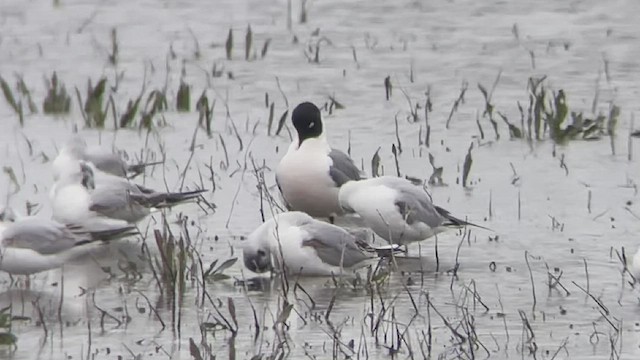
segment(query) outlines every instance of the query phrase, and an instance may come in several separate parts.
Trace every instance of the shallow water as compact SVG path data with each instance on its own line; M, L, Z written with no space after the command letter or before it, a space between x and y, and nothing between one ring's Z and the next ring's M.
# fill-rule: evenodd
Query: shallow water
M260 223L259 196L251 161L266 165L265 180L273 187L273 170L289 143L288 128L279 136L268 136L265 92L274 103L274 131L281 113L304 99L323 104L332 96L346 107L325 115L331 145L346 150L371 174L371 158L378 148L385 174L396 174L391 145L396 143L395 117L403 152L398 157L400 173L426 180L432 174L428 153L443 167L446 186L430 188L434 201L456 214L493 229L495 233L474 229L468 238L454 232L439 235L437 264L432 240L411 248L411 255L423 254L423 265L403 264L404 269L424 269L424 274L395 272L378 293L337 287L328 279L300 279L302 289L288 295L294 309L287 320L288 332L272 328L284 301L276 280L245 288L235 281L254 276L237 263L225 273L233 278L206 285L213 302L228 319L227 298L233 299L239 324L236 337L226 330L203 333L200 325L220 318L209 300L199 307L200 287L189 281L182 299L180 333L171 330L171 311L141 253L142 241L136 238L64 269L36 275L29 291L2 278L0 301L13 304L12 313L30 318L13 322L18 350L2 349L0 354L18 359L71 357L76 358L190 358L190 337L204 355L208 350L218 358L250 358L255 354L281 353L277 345L286 339L284 352L291 357L423 358L430 333L432 358L474 357L581 358L635 358L640 352L638 295L615 252L625 248L628 258L637 250L639 226L636 183L639 176L637 144L629 156L627 137L639 90L637 3L630 0L520 3L500 1L351 1L308 2L308 23L298 23L299 2L294 0L292 30L287 29L287 1L86 1L30 2L7 0L0 3L0 75L14 85L14 73L22 75L39 108L46 93L42 78L56 71L72 98L72 115L56 118L41 113L26 115L24 128L6 102L0 99L0 165L13 169L20 186L18 190L7 175L0 178L8 203L24 212L25 202L36 203L40 216L50 216L47 194L52 180L48 162L77 126L86 139L125 150L132 159L143 156L159 159L164 148L168 161L139 180L152 187L174 190L181 187L181 174L187 164L185 187L201 184L212 190L205 198L218 207L213 215L192 204L181 207L166 215L173 223L180 215L189 216L189 234L205 265L239 256L241 239ZM597 112L607 113L611 100L622 109L613 156L608 138L554 147L550 141L509 140L508 129L500 120L498 142L486 117L481 121L486 138L480 139L475 117L485 109L478 82L490 89L499 72L500 76L491 103L519 126L518 101L528 105L527 78L547 74L550 89L565 89L570 110L590 113L597 86L599 93ZM155 119L167 123L151 132L131 130L112 131L111 114L105 131L86 129L73 90L76 85L84 97L87 80L106 76L114 87L117 74L123 74L112 97L120 114L145 84L147 93L168 83L169 110ZM192 160L190 147L198 119L197 112L175 112L175 97L184 67L184 81L191 85L192 109L203 88L216 101L212 137L198 130ZM420 130L424 138L424 110L416 124L405 121L410 109L405 95L423 107L428 87L433 105L430 148L418 144ZM472 142L473 165L468 189L460 186L462 163ZM330 40L321 44L318 64L308 60L304 50L318 41L313 30ZM250 23L257 60L244 61L245 31ZM444 124L465 80L470 86L448 129ZM110 31L116 27L119 53L117 66L109 65ZM230 27L234 33L233 60L226 60L224 44ZM134 261L141 279L117 269ZM390 101L386 101L383 81L389 75L394 87ZM160 228L161 216L154 215L142 229ZM560 278L561 286L549 289L549 273ZM256 341L252 306L262 327ZM265 58L258 56L266 39L272 39ZM213 65L225 71L222 77L210 77ZM373 331L382 308L387 309L377 332ZM335 295L329 323L324 317ZM213 164L214 182L209 179L208 165ZM404 342L398 340L396 329L404 333ZM232 123L236 126L243 145L237 140ZM450 272L459 263L456 277ZM100 268L111 268L111 277Z

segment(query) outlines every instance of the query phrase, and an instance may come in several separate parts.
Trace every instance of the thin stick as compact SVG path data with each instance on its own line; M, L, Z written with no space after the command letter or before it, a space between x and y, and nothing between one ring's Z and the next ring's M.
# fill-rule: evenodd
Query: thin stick
M632 144L633 144L631 133L632 135L634 131L634 113L632 112L631 116L630 125L630 129L628 139L628 161L632 161L633 155L633 148Z
M518 219L520 222L521 218L521 192L522 191L518 190Z
M587 295L590 291L590 283L589 276L588 267L587 263L586 258L583 258L584 265L586 277L586 289Z
M280 82L278 77L277 76L275 77L278 89L280 92L285 102L286 108L289 108L289 105L288 100L286 96L281 87Z
M532 312L535 312L536 302L537 304L535 289L534 279L532 273L532 272L529 261L529 255L528 251L525 250L525 259L528 269L530 277L532 288L533 303L532 308Z

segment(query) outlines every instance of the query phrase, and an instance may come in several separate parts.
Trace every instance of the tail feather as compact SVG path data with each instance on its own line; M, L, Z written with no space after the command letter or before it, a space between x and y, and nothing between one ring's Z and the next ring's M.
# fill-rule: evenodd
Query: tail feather
M480 228L485 230L492 231L491 229L469 222L462 220L451 215L450 212L438 206L435 206L436 211L447 220L443 225L444 226L458 227L469 226Z
M171 207L177 204L198 198L202 193L208 191L203 189L204 190L198 190L186 192L172 193L163 193L141 194L130 194L131 199L146 207L163 208Z

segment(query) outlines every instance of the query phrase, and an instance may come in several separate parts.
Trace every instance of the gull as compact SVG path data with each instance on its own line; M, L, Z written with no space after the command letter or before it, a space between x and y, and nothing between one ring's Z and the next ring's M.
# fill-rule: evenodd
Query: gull
M371 228L376 234L393 244L405 245L412 242L422 241L452 227L471 226L482 227L454 217L446 210L432 204L429 194L417 187L407 179L390 176L383 176L374 178L348 182L341 187L339 195L339 202L345 212L358 214L367 226Z
M298 105L292 113L292 122L297 132L297 136L290 145L287 152L278 165L276 171L276 181L289 210L302 211L314 217L331 217L344 214L338 202L338 191L341 186L348 181L361 179L363 175L349 156L340 150L332 149L329 145L326 138L320 111L315 105L309 102L305 102Z
M93 163L97 169L116 176L126 178L132 178L142 173L145 167L159 164L162 162L154 162L131 165L124 161L120 155L100 147L95 146L89 147L83 139L78 136L74 136L62 147L59 153L52 163L53 173L55 180L59 179L62 174L69 172L69 169L75 167L75 163L81 160Z
M133 226L115 227L108 230L95 231L79 226L62 224L53 220L33 217L25 217L12 222L0 222L0 270L17 275L28 275L60 267L66 263L80 256L88 253L96 247L109 241L136 234L137 232Z
M50 190L50 197L53 209L53 216L55 220L65 223L79 223L86 225L88 221L96 226L100 224L110 226L124 223L135 223L143 219L153 211L169 207L198 198L205 190L172 193L156 191L133 183L126 179L99 172L94 169L91 163L81 161L76 163L76 170L63 175Z
M338 275L349 272L373 263L380 256L386 256L400 248L396 246L373 247L364 241L360 240L342 228L328 223L317 220L302 212L291 211L279 214L264 223L251 233L243 247L243 258L245 267L254 272L261 273L274 269L279 270L286 269L292 275L321 276Z

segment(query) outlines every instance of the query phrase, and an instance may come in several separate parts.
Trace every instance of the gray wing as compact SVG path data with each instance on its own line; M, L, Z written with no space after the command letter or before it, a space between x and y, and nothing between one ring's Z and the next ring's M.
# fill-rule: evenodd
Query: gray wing
M129 194L139 192L135 186L130 187L112 186L99 186L91 192L91 205L89 209L99 214L110 218L124 220L128 222L136 222L149 214L149 210L145 207L131 200Z
M2 241L4 246L10 247L30 249L42 254L53 254L62 252L82 243L83 239L75 235L62 224L52 221L44 219L26 219L13 223L7 227L2 234Z
M406 220L408 224L412 224L417 221L424 223L432 228L443 226L461 227L462 226L472 226L488 230L491 230L481 226L455 217L447 210L433 204L429 196L425 191L403 178L386 177L382 177L377 179L386 185L398 191L399 195L396 198L395 205Z
M341 266L348 268L370 258L367 254L362 251L357 245L354 237L344 230L338 227L332 225L314 221L300 227L309 234L309 238L303 240L302 245L312 247L323 262L333 266Z
M139 188L141 192L140 193L130 192L130 199L140 205L148 208L152 207L161 208L166 208L174 206L178 204L193 200L200 198L202 193L207 191L203 189L183 192L158 192L144 188Z
M116 176L122 177L126 177L127 173L128 165L120 156L116 154L103 152L104 153L92 152L85 155L86 160L91 162L95 165L97 169Z
M427 193L413 185L409 183L397 183L392 187L399 192L395 200L395 204L399 211L406 220L409 225L415 222L421 222L433 228L443 225L446 219L431 202Z
M349 181L362 179L363 177L360 171L356 166L353 161L348 155L341 151L333 148L328 155L332 161L329 172L332 179L338 187Z

